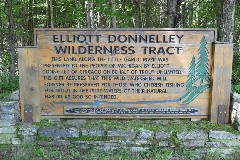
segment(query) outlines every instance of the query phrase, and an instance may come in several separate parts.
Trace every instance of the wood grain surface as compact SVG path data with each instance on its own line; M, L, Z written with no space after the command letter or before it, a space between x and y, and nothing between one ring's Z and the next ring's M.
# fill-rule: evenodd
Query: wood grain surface
M35 31L35 42L36 48L24 48L19 50L20 85L22 89L21 94L21 104L31 104L33 107L33 121L39 121L40 118L60 118L133 118L205 118L210 117L214 123L217 113L215 106L221 102L221 105L227 104L228 98L220 102L219 98L229 93L229 84L230 74L229 65L233 59L223 58L223 52L231 52L231 47L220 44L214 44L216 40L216 29L95 29L91 30L87 29L45 29L37 28ZM193 58L195 61L195 68L201 67L201 63L205 63L212 84L203 86L204 80L198 80L190 85L196 89L190 93L189 84L191 65ZM226 87L226 92L222 94L221 88L215 85L225 85L225 80L228 84ZM206 53L207 59L202 62L200 52ZM192 113L181 112L181 109L193 109ZM226 72L224 81L218 73L219 73ZM157 109L170 110L171 112L161 112ZM28 92L29 87L34 90L35 93ZM25 115L23 106L22 113L23 120ZM30 75L31 79L21 75ZM26 68L35 68L35 70L30 70ZM29 84L23 83L29 80ZM27 97L33 97L30 101ZM220 69L220 65L225 69ZM215 99L219 102L216 104Z

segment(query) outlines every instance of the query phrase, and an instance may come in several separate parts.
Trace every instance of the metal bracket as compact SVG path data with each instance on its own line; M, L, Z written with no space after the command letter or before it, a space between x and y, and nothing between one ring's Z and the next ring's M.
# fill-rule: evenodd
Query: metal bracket
M227 106L223 105L219 105L218 108L218 124L226 124L227 120L226 121L227 110Z
M24 122L30 123L28 122L33 122L33 106L28 104L27 103L24 107Z

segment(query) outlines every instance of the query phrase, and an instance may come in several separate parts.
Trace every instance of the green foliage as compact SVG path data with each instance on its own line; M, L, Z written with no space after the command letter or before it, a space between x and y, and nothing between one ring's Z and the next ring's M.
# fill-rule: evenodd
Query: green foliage
M17 76L15 80L11 79L9 79L5 76L1 76L3 77L0 77L0 100L5 98L6 97L13 91L18 89L19 87L18 77Z
M185 131L189 131L193 130L200 129L207 131L214 130L221 130L233 133L240 134L240 131L236 131L231 125L219 124L215 124L211 123L207 120L202 120L198 122L193 122L186 119L176 120L178 119L172 119L150 120L142 120L138 119L134 120L128 120L120 119L116 120L92 119L91 120L87 120L85 124L81 125L80 129L81 128L87 129L98 128L104 130L110 130L114 129L119 130L132 130L130 129L136 130L143 129L147 130L156 131L155 132L164 130L167 132L180 133ZM70 127L63 122L65 121L59 122L57 124L53 122L50 122L46 119L45 119L33 124L43 128L59 125L67 127ZM80 140L95 140L87 136L81 136L76 139ZM106 138L107 137L99 137L98 140L102 140ZM38 138L41 140L41 137Z
M208 151L202 155L196 154L195 150L186 149L180 150L162 149L155 147L145 152L131 152L126 149L122 149L110 151L106 152L94 147L86 150L81 150L76 146L60 147L50 146L44 147L33 145L22 145L18 146L8 145L0 145L0 152L1 160L10 160L8 159L17 160L33 160L31 159L38 160L51 160L55 159L62 160L78 159L87 160L110 160L108 159L117 160L156 160L179 159L197 159L216 160L221 159L232 160L239 159L240 153L237 151L234 153L227 155L218 152L214 152Z
M87 123L80 127L89 128L87 129L94 128L100 128L108 130L115 129L125 130L132 129L138 129L140 128L147 129L151 130L156 131L160 130L161 126L156 127L156 123L154 121L150 120L120 120L122 119L115 120L117 119L109 120L96 120L92 119L94 120L88 120Z
M41 141L48 142L53 140L53 138L51 137L40 136L36 136L36 141Z
M33 155L37 157L44 157L44 149L42 148L36 148L38 149L33 150Z
M198 122L193 122L186 119L176 120L178 119L171 119L151 120L143 120L137 119L133 120L115 119L110 120L98 119L92 119L87 121L85 124L81 125L81 128L90 129L95 128L99 128L105 130L119 129L120 130L132 130L130 129L137 130L142 129L154 131L160 131L164 129L165 131L170 132L175 132L179 133L185 131L189 131L198 129L202 129L207 131L214 130L221 130L233 133L237 133L240 134L240 131L236 131L231 125L217 124L210 123L208 120L202 120ZM64 125L64 122L62 122L62 125Z
M240 85L240 64L239 66L240 62L240 45L238 45L236 44L234 48L233 60L232 69L232 84L235 85ZM233 90L237 92L239 92L237 88L233 87Z
M233 85L232 90L235 92L240 94L240 84L238 85Z
M50 121L47 119L43 119L39 122L37 123L33 123L36 125L43 128L54 126L56 126L56 123L52 122L48 122Z
M187 26L185 27L202 28L215 28L219 29L220 27L219 23L221 17L219 16L221 13L221 3L218 1L220 0L206 0L202 1L196 1L198 2L194 4L195 10L193 13L191 10L187 10L187 16L192 16L194 17L193 21L192 26ZM191 15L192 14L194 15Z
M84 136L82 135L78 137L70 137L66 138L67 140L74 141L104 141L108 138L105 136L101 136L97 137L91 136Z

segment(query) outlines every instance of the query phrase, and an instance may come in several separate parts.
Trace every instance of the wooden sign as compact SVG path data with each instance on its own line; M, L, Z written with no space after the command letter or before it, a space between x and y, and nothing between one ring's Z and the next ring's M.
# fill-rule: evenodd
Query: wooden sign
M214 44L216 40L216 29L98 29L94 30L82 29L35 29L35 48L29 48L19 49L19 57L20 79L22 106L29 106L22 109L23 120L26 116L32 109L32 112L29 120L37 121L42 118L145 118L206 118L210 115L209 111L211 105L213 65L214 59ZM28 95L24 92L32 88ZM34 100L27 100L34 95ZM24 76L32 77L27 79Z

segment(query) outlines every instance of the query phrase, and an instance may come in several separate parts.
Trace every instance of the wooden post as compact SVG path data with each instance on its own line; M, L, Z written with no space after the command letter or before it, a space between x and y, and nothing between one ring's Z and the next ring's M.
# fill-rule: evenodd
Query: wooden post
M39 122L40 120L41 113L40 102L38 78L38 65L37 48L18 48L18 62L19 72L20 78L19 76L20 91L20 95L21 113L21 117L24 122Z
M233 44L225 43L217 43L215 44L214 45L213 65L212 80L212 93L210 113L210 119L211 123L227 123L229 119L230 94L231 88L231 79L232 69L233 49ZM224 116L226 117L221 117Z

